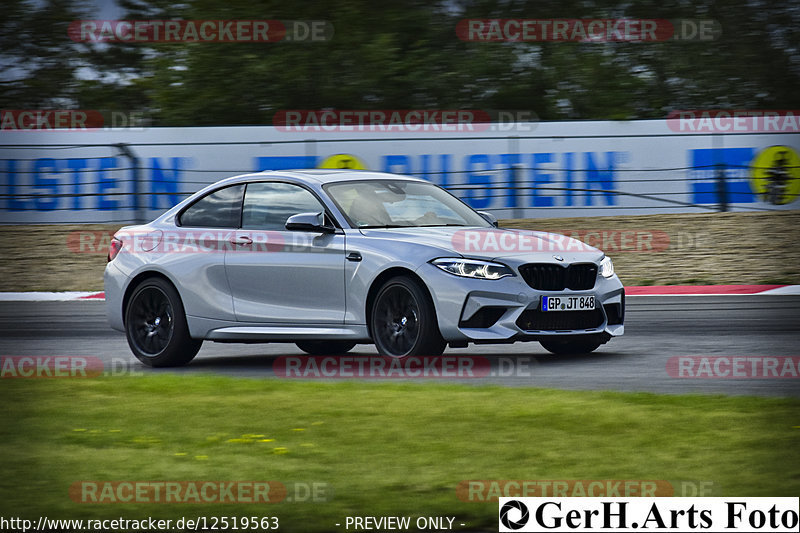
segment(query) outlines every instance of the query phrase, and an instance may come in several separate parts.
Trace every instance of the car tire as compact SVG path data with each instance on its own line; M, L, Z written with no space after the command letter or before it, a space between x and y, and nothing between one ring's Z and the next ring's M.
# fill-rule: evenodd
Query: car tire
M311 355L332 355L343 354L351 350L356 344L355 342L345 341L315 341L300 341L296 343L297 347L303 351Z
M185 365L193 359L201 347L202 341L190 337L188 326L180 297L176 289L164 279L154 277L142 281L131 294L125 312L125 330L129 346L138 360L149 367L168 367Z
M439 356L445 350L446 343L439 332L435 309L428 292L417 281L407 276L397 276L386 281L376 295L370 314L370 329L373 340L380 355L401 358L411 356Z
M598 348L602 343L602 341L593 336L584 336L570 336L561 338L545 339L539 341L542 346L548 351L554 354L561 355L566 355L587 354L592 352Z

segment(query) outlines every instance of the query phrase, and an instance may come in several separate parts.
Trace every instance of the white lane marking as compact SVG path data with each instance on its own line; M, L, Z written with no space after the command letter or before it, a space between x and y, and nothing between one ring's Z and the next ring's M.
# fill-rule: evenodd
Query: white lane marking
M764 291L757 294L764 295L768 294L771 295L800 295L800 285L788 285L786 286L780 287Z

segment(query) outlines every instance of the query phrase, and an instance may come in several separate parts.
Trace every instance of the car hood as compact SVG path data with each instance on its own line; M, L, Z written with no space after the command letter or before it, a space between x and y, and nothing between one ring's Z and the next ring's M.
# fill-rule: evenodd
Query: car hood
M360 230L365 237L397 240L435 247L446 253L487 260L517 259L521 262L542 261L548 262L553 260L554 256L560 256L564 262L584 261L589 262L597 262L604 256L603 252L576 239L559 234L526 230L494 228L436 227L418 228L365 229Z

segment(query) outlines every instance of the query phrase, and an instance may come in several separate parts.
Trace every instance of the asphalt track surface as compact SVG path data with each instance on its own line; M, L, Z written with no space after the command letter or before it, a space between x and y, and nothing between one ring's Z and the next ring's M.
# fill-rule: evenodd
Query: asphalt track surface
M722 296L653 296L629 297L626 314L625 335L602 346L593 354L578 356L553 356L535 342L504 345L471 345L467 348L446 350L445 355L484 356L492 362L490 376L456 380L478 385L490 383L507 386L528 386L578 390L643 391L676 394L686 393L800 397L800 378L691 379L671 377L666 369L670 358L681 356L726 357L800 356L800 296L752 295L726 295ZM62 302L0 302L0 356L92 356L102 359L107 375L144 375L167 372L187 374L208 373L254 378L295 379L275 376L272 366L278 357L305 355L292 344L226 344L206 342L191 365L176 369L152 369L139 364L129 350L124 335L106 326L104 301L66 301ZM374 346L358 345L349 355L375 356ZM420 381L454 381L450 379L415 378Z

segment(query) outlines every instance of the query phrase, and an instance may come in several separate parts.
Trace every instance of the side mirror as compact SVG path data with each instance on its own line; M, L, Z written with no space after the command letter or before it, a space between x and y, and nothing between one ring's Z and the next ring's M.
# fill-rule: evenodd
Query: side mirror
M333 233L336 228L326 225L324 213L301 213L290 216L287 220L285 226L286 230L293 231L302 231L326 233Z
M489 212L485 211L478 211L478 215L479 214L485 219L494 227L498 227L498 220L496 216Z

